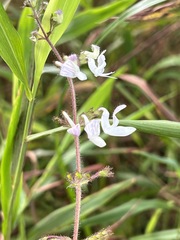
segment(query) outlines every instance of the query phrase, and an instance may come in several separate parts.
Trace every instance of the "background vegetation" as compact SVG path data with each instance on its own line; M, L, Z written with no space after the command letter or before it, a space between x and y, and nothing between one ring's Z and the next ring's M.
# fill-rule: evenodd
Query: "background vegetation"
M66 1L67 5L62 4L65 21L64 32L58 28L54 40L60 54L78 53L82 50L90 49L90 44L98 44L102 50L106 48L107 66L106 72L116 71L117 79L94 78L87 69L88 81L81 82L77 80L75 84L77 95L79 113L101 106L107 107L111 113L118 104L126 104L127 108L118 116L122 119L121 124L134 126L138 129L132 136L124 138L109 137L106 141L108 146L102 150L88 142L86 136L82 133L81 142L81 149L84 171L96 171L107 165L113 168L114 177L109 179L99 179L90 184L83 194L82 215L80 238L84 238L104 227L112 225L121 219L120 223L114 227L114 236L110 239L151 240L174 240L180 239L179 225L180 221L179 213L180 199L179 181L180 177L180 129L179 118L180 110L179 106L180 100L180 36L179 5L178 1L148 0L137 1L133 0L122 0L116 1L94 0ZM61 111L65 110L71 113L68 85L51 63L56 59L52 53L48 54L47 46L40 41L36 45L29 40L30 33L35 29L34 20L28 16L32 13L28 8L22 9L23 1L3 1L10 23L6 34L3 25L3 21L7 21L1 11L0 29L7 37L6 41L0 36L0 54L2 58L0 62L0 142L1 174L1 202L4 214L8 211L8 204L11 199L15 204L11 214L12 222L12 228L11 239L35 240L48 234L59 234L71 236L74 210L74 193L72 189L68 188L65 180L67 172L75 171L74 152L74 146L72 142L72 137L56 128L62 126L56 118L61 116ZM27 108L26 98L18 78L23 80L27 97L31 98L28 88L31 84L33 77L37 83L38 91L34 91L35 104L31 110L32 115L30 132L30 136L22 135L29 130L23 126ZM11 54L8 59L7 53L12 46L15 60L19 55L20 63L24 61L27 69L27 84L25 71L22 67L24 63L18 68L23 71L18 71ZM21 59L19 51L20 47L16 45L20 36L26 59ZM14 192L9 190L15 178L17 197L12 200ZM19 35L12 34L11 24L18 30ZM23 144L25 139L28 143L27 150ZM23 177L19 172L23 163ZM17 104L17 96L23 99ZM158 3L162 7L155 9ZM2 59L8 62L9 68ZM37 68L34 74L34 64Z

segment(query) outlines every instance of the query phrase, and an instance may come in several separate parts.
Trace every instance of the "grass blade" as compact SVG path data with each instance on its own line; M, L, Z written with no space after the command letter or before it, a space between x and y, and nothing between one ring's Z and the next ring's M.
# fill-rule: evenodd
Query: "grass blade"
M126 126L130 126L134 127L139 131L150 134L167 137L180 138L180 123L178 122L163 120L121 120L120 123L120 125Z
M0 4L0 33L1 31L0 38L0 55L7 64L11 70L23 84L26 92L26 94L29 100L31 100L32 96L31 97L31 92L28 85L27 73L24 58L25 60L24 55L22 43L21 39L18 33L13 26L8 17L1 3Z

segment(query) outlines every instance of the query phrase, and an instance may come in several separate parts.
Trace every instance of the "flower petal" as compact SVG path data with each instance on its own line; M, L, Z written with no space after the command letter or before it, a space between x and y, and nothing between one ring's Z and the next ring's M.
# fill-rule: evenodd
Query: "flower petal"
M67 130L68 133L75 136L80 136L81 132L80 126L81 125L77 124L75 125L71 128Z
M128 127L118 126L116 127L111 127L108 129L107 129L106 133L111 136L117 136L122 137L127 136L131 134L135 131L136 131L136 128L132 127Z
M82 73L84 72L78 71L80 72L77 72L76 76L79 80L83 81L88 79L87 78L86 74Z
M90 121L89 121L86 125L84 129L87 133L88 134L88 138L96 136L99 136L100 134L100 120L98 119L94 119Z
M97 137L92 137L88 139L97 146L101 148L105 146L106 146L106 142L100 137L96 136Z
M106 51L105 49L99 56L97 60L98 65L100 68L100 65L102 69L103 68L106 66L106 59L104 55L104 54Z
M72 54L68 56L67 60L69 60L73 62L77 65L78 65L78 58L76 54Z
M70 60L68 60L64 62L61 67L60 74L60 75L64 77L75 78L76 76L76 72L78 71L78 67L75 63Z
M71 127L74 127L75 125L75 124L69 116L65 111L62 111L62 113L64 117L68 122Z
M105 68L106 64L106 59L104 55L104 54L106 51L105 49L99 56L97 59L97 63L94 58L90 58L89 56L88 61L88 66L90 70L94 75L96 77L100 77L98 76L105 77L113 78L115 77L110 77L108 76L112 74L115 72L104 73Z
M108 130L111 126L109 122L109 117L110 115L107 109L103 107L102 107L97 110L103 111L101 118L101 125L104 132L105 133L109 134L108 133Z
M111 72L107 73L103 73L97 76L103 77L112 78L112 79L116 79L116 77L108 76L110 75L114 73L115 72Z
M126 105L124 104L122 105L120 105L116 107L113 113L113 122L112 126L118 126L119 122L119 120L116 116L116 114L125 108L126 108Z
M101 118L101 125L104 132L105 133L111 136L121 136L119 137L127 136L133 133L136 129L137 128L132 127L128 127L118 126L119 122L119 120L116 116L117 113L126 107L126 105L122 104L124 105L120 105L114 110L113 115L113 123L114 124L110 125L109 120L109 113L107 109L102 107L98 109L102 111L103 111Z
M88 58L88 66L90 70L94 75L96 77L101 76L99 75L103 74L104 70L105 65L106 67L106 62L103 60L105 60L105 56L103 54L101 57L101 54L98 58L98 65L96 65L96 63L94 59L92 58Z
M88 66L91 72L96 76L96 71L97 67L95 63L95 60L92 58L88 58Z
M81 53L87 57L85 58L88 58L97 59L99 55L100 51L100 47L96 45L91 44L93 45L91 45L92 52L88 51L84 51Z
M71 128L68 129L67 132L72 135L76 136L80 136L81 132L80 124L75 124L69 116L64 110L62 113L64 117L68 122L71 127Z
M86 80L87 78L87 76L82 72L81 72L79 67L76 63L71 60L70 61L69 59L65 61L61 66L60 75L64 77L75 78L77 77L79 80Z
M85 130L88 136L88 139L93 143L99 147L103 147L107 145L106 144L104 140L99 136L100 134L100 119L94 119L90 121L89 120L85 114L83 114L82 117L83 117L85 122L85 126L84 130Z

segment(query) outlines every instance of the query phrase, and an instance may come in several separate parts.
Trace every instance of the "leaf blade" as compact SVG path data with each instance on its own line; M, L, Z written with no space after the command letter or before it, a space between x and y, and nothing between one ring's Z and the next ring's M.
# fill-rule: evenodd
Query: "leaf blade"
M126 126L130 126L134 127L138 130L145 133L152 134L160 136L178 138L180 138L180 123L178 122L171 121L165 120L121 120L120 123L120 125Z
M28 83L26 67L24 61L24 54L21 39L18 33L13 26L8 17L1 3L0 5L0 33L1 31L0 38L0 55L2 58L7 64L11 70L23 84L28 98L30 100L32 99L31 92L29 88Z

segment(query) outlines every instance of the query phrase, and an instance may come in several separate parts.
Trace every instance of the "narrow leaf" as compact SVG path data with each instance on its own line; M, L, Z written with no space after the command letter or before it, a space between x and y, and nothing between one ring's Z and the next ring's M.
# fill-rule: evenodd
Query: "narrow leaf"
M161 231L150 234L143 234L143 235L130 238L128 239L131 240L176 240L180 239L179 229L171 229L169 230Z
M11 198L12 190L11 171L12 164L11 159L12 161L12 155L14 144L14 138L17 128L19 120L19 116L22 99L22 94L19 94L17 97L13 106L13 110L11 115L11 119L9 125L6 144L5 147L3 156L1 164L1 186L6 186L1 188L1 198L2 208L4 216L4 220L3 225L4 232L10 225L7 221L8 212L9 208L9 203Z
M131 213L130 216L136 215L140 213L144 212L151 209L158 209L160 208L165 209L169 209L170 207L167 202L159 200L154 199L152 200L140 200L132 199L134 200L130 200L130 201L120 205L120 206L115 207L110 210L82 220L81 224L82 228L84 226L95 226L98 224L111 224L117 221L122 217L134 206L134 208Z
M145 133L152 134L160 136L171 137L176 138L180 138L180 123L178 122L163 120L121 120L120 123L120 125L129 126L135 127L137 130Z
M175 66L179 67L180 65L180 55L174 55L164 58L152 67L147 71L146 72L144 76L145 79L149 79L159 70L171 67L177 67Z
M31 100L31 92L28 85L27 75L25 63L24 58L23 46L22 45L21 39L18 33L13 26L8 17L1 3L0 4L0 33L1 31L0 38L0 55L7 64L11 70L23 84L26 92L26 94L29 100Z

